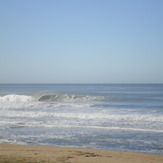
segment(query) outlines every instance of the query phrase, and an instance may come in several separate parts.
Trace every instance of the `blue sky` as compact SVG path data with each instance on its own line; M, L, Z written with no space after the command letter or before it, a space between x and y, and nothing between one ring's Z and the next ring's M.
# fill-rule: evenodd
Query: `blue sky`
M163 83L163 0L13 0L0 0L0 22L1 26L0 31L0 83Z

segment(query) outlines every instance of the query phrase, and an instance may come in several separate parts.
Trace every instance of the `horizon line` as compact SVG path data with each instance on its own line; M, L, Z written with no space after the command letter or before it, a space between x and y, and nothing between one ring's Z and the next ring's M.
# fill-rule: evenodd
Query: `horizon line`
M33 84L50 84L63 85L67 85L65 84L70 85L74 85L72 84L81 85L98 84L101 85L107 84L111 84L109 85L114 84L163 84L163 81L162 83L160 82L147 83L143 82L127 83L128 82L124 83L125 82L119 83L114 82L116 83L45 83L47 82L43 83L38 83L32 82L34 83L31 82L29 83L0 83L1 84L16 84L14 85L19 84L30 84L28 85Z

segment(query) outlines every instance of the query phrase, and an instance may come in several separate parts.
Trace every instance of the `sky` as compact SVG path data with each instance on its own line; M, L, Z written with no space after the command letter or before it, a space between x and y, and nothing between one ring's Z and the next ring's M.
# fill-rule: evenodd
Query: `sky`
M163 83L163 0L0 0L0 83Z

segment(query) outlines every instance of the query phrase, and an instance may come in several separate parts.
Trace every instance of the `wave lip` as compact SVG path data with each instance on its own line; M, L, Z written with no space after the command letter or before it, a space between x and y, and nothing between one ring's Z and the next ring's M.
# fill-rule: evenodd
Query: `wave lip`
M65 94L43 94L45 95L40 95L42 96L38 97L38 101L46 101L61 102L86 102L95 101L104 100L104 97L102 96L95 96L81 95Z
M0 102L30 102L34 101L47 102L81 102L102 102L118 101L137 101L149 100L150 99L138 98L126 98L124 97L120 98L116 97L98 96L85 95L71 94L61 94L55 93L57 94L32 94L31 96L27 95L10 94L8 95L0 95Z
M35 100L30 96L24 95L10 94L8 95L7 95L0 97L0 102L29 102Z

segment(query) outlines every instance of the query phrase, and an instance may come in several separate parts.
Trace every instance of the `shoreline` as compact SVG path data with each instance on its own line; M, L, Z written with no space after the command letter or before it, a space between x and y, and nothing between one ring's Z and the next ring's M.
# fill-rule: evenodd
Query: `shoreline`
M34 163L36 162L41 163L45 162L44 163L48 162L49 163L82 163L108 163L106 162L113 163L150 163L162 163L163 161L163 155L152 154L140 153L129 152L117 151L104 150L92 149L68 148L70 147L58 147L38 146L26 145L4 144L0 144L0 163L6 163L4 162L11 163Z

